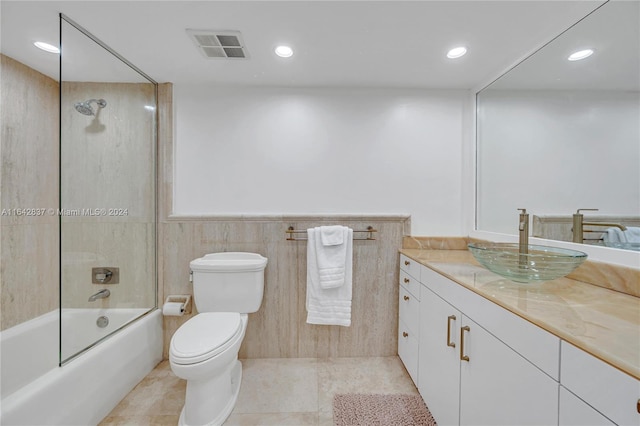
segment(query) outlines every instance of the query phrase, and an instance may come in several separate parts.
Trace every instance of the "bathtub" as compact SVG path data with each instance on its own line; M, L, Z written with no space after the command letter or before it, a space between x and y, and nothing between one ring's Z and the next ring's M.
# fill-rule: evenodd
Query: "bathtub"
M162 318L160 310L155 310L135 321L129 322L145 311L134 309L64 309L62 314L63 330L63 355L70 355L86 346L86 342L98 340L127 323L124 328L62 366L58 367L59 312L54 311L0 333L0 425L94 425L100 422L162 359ZM101 316L109 317L109 326L102 328L96 326L96 319Z

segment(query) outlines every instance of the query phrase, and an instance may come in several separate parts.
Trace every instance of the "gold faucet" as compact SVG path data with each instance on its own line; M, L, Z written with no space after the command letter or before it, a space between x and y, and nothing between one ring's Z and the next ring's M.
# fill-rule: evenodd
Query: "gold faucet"
M519 216L519 254L528 254L528 244L529 222L529 215L524 208L518 208L521 212Z
M598 211L598 209L578 209L576 213L573 216L573 242L582 244L584 241L584 228L583 230L584 225L593 226L597 226L616 227L623 231L627 228L623 225L614 223L598 222L584 222L584 215L579 212L584 211Z

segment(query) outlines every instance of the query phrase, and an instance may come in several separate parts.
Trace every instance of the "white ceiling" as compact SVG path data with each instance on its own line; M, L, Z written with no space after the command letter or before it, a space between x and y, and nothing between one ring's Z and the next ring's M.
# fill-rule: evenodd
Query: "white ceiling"
M63 13L85 28L158 82L229 85L394 87L468 89L483 85L598 7L604 1L482 1L122 1L4 1L0 2L1 12L1 52L56 79L58 75L58 56L40 51L31 44L38 40L58 44L58 12ZM244 60L205 59L185 32L189 29L240 30L251 58ZM460 60L450 60L445 57L447 50L457 45L466 45L470 52ZM291 44L295 52L291 59L282 59L272 53L278 43ZM85 61L77 61L76 68L91 64L92 52L87 52Z

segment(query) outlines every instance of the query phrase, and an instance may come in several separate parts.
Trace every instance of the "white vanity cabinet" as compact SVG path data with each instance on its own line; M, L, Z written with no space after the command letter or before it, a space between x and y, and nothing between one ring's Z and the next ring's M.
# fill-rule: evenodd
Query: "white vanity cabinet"
M567 395L560 401L560 426L574 425L584 416L595 419L599 419L602 423L582 423L586 424L595 424L640 425L640 381L600 360L564 340L561 346L561 384L573 395ZM572 412L571 406L579 406L581 401L582 407L579 412ZM572 400L569 396L573 396L577 400ZM591 407L591 412L586 409Z
M399 311L398 334L398 354L412 379L417 387L418 381L419 326L420 296L421 287L420 282L420 264L405 256L401 255L400 262L399 287Z
M559 339L430 269L423 266L421 273L420 329L418 379L420 392L439 425L556 425L558 421L558 401Z
M560 388L560 395L559 426L614 426L616 425L600 413L562 386Z

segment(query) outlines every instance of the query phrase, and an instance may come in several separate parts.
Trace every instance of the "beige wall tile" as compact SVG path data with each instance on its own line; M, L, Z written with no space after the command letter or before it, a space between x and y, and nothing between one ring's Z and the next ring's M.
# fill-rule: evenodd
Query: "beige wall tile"
M325 219L314 217L307 221L300 217L230 218L201 218L169 219L162 224L162 285L163 301L169 294L193 294L188 278L190 261L207 253L222 251L247 251L260 253L269 259L265 274L265 291L262 305L259 311L250 315L247 332L239 354L243 358L314 357L345 356L389 356L397 353L397 284L398 254L406 224L406 217L384 218L363 216L357 219L346 217ZM310 325L306 323L306 241L286 241L285 230L292 224L297 230L314 226L339 223L359 230L371 225L379 230L374 241L354 241L354 254L352 327ZM190 316L177 317L165 317L165 358L171 336Z
M44 223L40 224L6 225L2 227L2 267L1 312L2 329L6 329L44 314L57 308L59 300L58 293L58 225Z
M57 168L58 164L58 83L28 67L4 55L0 55L2 106L0 110L1 133L0 138L0 153L2 190L0 196L0 208L10 212L14 209L37 209L58 208ZM28 216L2 215L0 230L0 329L6 329L55 309L58 302L58 216L46 213L39 216Z

